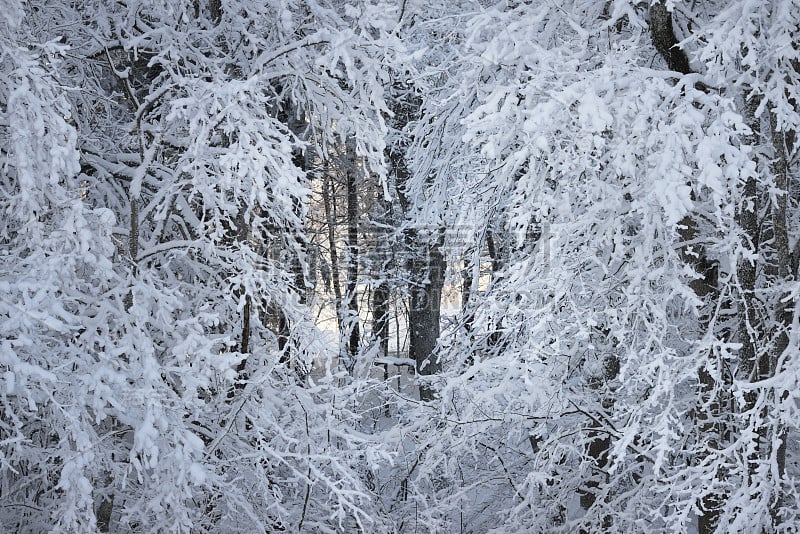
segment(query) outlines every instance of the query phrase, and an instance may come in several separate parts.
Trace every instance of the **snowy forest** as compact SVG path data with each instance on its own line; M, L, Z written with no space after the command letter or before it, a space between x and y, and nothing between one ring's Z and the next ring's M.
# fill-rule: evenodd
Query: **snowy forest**
M0 4L0 531L12 533L699 533L787 533L800 531L800 99L800 0L1 0Z

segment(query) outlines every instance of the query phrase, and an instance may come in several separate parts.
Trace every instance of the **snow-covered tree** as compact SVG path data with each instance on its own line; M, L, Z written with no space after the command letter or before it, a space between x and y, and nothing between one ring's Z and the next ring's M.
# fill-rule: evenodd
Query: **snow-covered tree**
M796 0L672 1L560 1L283 0L109 1L7 0L0 17L0 527L14 532L352 532L790 532L798 529L797 385L800 371L800 198L796 133L800 124L800 5ZM408 299L410 352L421 378L407 387L372 378L372 354L387 356L387 312L394 299ZM325 336L314 323L314 258L320 242L348 275L333 279L340 336ZM461 273L462 315L440 323L439 293ZM334 218L338 170L339 213L347 212L347 248ZM372 293L372 347L365 305L355 297ZM309 216L317 202L321 224Z
M328 357L302 301L294 264L306 269L302 244L308 182L301 155L312 148L320 153L346 135L354 138L357 153L379 172L383 155L384 9L378 4L219 2L96 2L78 4L29 2L4 10L1 50L3 263L2 525L14 531L239 531L384 529L360 474L370 440L345 431L353 425L346 401L359 395L327 385L303 386L311 359ZM284 330L269 323L277 315Z
M481 295L474 277L474 304L441 353L451 370L440 377L440 404L427 408L417 433L420 462L413 473L430 529L458 523L480 532L500 523L499 531L685 531L697 521L705 531L793 529L796 505L783 442L797 427L792 398L794 338L792 243L791 161L795 106L795 10L787 3L705 7L693 16L684 5L620 3L500 4L471 15L455 56L418 125L413 188L422 220L447 220L474 229L473 240L449 244L477 261L489 235L502 235L507 249L487 291ZM748 186L754 182L773 208L757 212L776 221L763 226L771 236L768 248L755 249L741 214L753 208ZM752 121L773 108L778 109L769 138L783 138L782 147L765 158ZM749 374L743 332L752 335L761 355L772 350L771 370L759 378ZM764 289L754 295L743 283L741 266L754 264ZM747 104L763 93L761 110Z

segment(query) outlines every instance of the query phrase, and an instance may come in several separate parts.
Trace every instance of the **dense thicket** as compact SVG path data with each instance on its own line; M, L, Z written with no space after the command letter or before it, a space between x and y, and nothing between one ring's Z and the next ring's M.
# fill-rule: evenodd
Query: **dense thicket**
M796 136L800 122L800 4L796 0L487 2L197 0L193 2L8 0L0 17L0 526L14 532L792 532L800 528L798 487L800 348L800 193ZM442 294L461 293L458 311Z

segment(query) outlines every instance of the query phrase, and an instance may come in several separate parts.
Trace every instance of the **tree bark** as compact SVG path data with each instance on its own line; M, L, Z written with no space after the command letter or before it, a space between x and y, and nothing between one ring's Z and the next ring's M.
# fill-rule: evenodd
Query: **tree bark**
M96 522L98 531L104 533L110 532L111 522L111 517L113 509L114 497L113 493L108 497L102 499L96 511ZM106 481L106 486L110 488L113 482L109 477Z
M499 273L503 267L506 258L501 253L501 249L497 245L494 238L494 232L487 229L486 236L486 240L488 252L491 260L492 272L492 282L496 281ZM490 349L501 346L503 325L502 317L497 317L495 321L494 329L488 337L487 344Z
M461 292L461 311L463 318L463 324L466 331L471 332L473 327L474 319L474 315L472 307L472 296L474 279L473 272L474 266L473 262L477 259L465 257L463 261ZM475 360L471 354L467 357L470 364Z
M794 150L795 132L778 130L777 118L774 112L770 112L770 123L774 153L774 160L772 168L775 181L775 199L772 206L773 254L772 263L777 284L781 284L790 279L792 256L789 245L788 232L789 160L789 156ZM767 377L773 376L780 371L779 367L780 361L789 344L789 330L791 326L793 314L785 293L781 291L773 307L775 316L773 321L776 331L773 336L773 344L768 364ZM779 479L775 484L780 485L785 473L787 432L785 426L777 422L773 422L770 434L766 445L775 447L774 454ZM780 521L779 514L782 500L779 494L772 506L773 526L777 528ZM782 399L772 399L776 403Z
M659 0L651 5L649 12L651 36L653 44L659 53L666 61L669 69L684 74L689 74L691 70L687 56L679 46L677 39L674 32L671 12L667 8L666 4L664 0Z
M383 281L373 290L372 300L373 336L377 343L380 357L384 357L388 356L389 329L389 287L387 282ZM388 380L389 376L388 364L384 362L383 366L384 376L384 380Z
M341 311L342 301L342 295L338 254L336 244L335 232L336 222L334 199L330 176L325 175L323 179L323 188L322 192L326 221L329 250L329 255L331 266L331 278L334 294L337 321L338 329L341 335L343 324Z
M441 369L435 353L440 331L440 302L444 279L445 263L441 250L443 239L442 230L434 239L424 238L416 228L406 227L403 233L406 256L406 265L409 275L409 357L414 360L418 375L433 375ZM418 116L422 101L411 86L397 81L393 86L392 110L394 114L393 128L401 133L410 121ZM405 160L405 144L397 143L387 148L387 158L391 165L399 202L404 214L408 214L411 208L411 201L406 195L405 187L411 175ZM420 388L420 398L425 401L434 399L434 390L429 383L421 383Z
M580 494L580 504L583 509L588 511L595 504L603 486L608 484L607 468L610 449L612 444L611 435L603 429L599 418L593 418L588 425L590 429L587 433L586 455L590 461L590 465L593 471L591 476L584 484L583 490ZM602 376L593 377L588 384L590 388L598 393L599 409L604 415L603 419L610 420L608 412L613 408L614 402L613 392L609 392L608 384L618 377L620 370L620 361L616 354L611 353L604 356ZM603 329L599 346L603 346L612 340L609 329ZM602 516L602 523L604 531L610 532L612 528L612 520L610 516Z
M759 377L754 373L760 374L756 360L757 319L755 313L756 260L742 259L737 266L737 275L740 287L738 338L742 346L739 352L739 373L742 379L753 381ZM760 243L760 234L758 221L759 201L757 186L757 178L754 174L746 179L742 193L742 203L738 211L738 223L743 233L742 245L754 254L758 254ZM745 116L752 133L746 141L750 146L756 146L760 135L760 122L755 113L761 98L753 97L745 104ZM751 407L755 402L754 393L749 394L747 402Z
M658 0L651 5L649 11L651 38L654 46L666 62L669 69L684 74L692 73L690 64L674 33L672 14L667 8L665 0ZM725 432L721 418L723 401L720 397L719 384L703 365L698 373L700 400L698 404L697 416L702 434L706 440L706 451L714 451L719 448L720 434ZM693 267L699 276L690 282L690 287L698 297L706 302L706 307L717 299L718 287L718 273L715 265L709 261L701 245L682 245L681 254L684 261ZM702 514L698 519L699 534L710 534L714 532L719 519L720 510L725 498L724 494L711 492L701 499L700 506ZM683 243L693 243L699 234L697 221L690 215L686 215L679 223L679 235ZM706 313L701 315L700 324L702 329L706 328L710 317Z
M347 327L348 331L347 352L349 356L349 366L351 370L355 364L355 360L359 351L359 339L360 341L358 298L357 289L359 265L359 247L358 242L359 220L358 194L357 185L357 163L355 149L355 139L349 137L346 143L347 220L348 228L347 282L345 300L346 298Z
M445 270L445 261L440 249L444 241L442 233L434 244L420 243L418 232L407 232L412 250L410 265L411 284L410 293L409 325L410 335L409 357L415 361L417 374L425 376L437 374L441 369L435 351L440 331L440 306ZM420 400L428 401L434 399L434 390L430 384L424 383L420 385Z
M379 357L388 357L390 306L391 291L389 278L393 261L393 237L390 229L396 226L392 220L392 205L385 197L379 184L376 191L374 199L376 209L373 215L375 224L370 234L373 244L372 252L375 259L372 268L377 275L377 284L373 289L371 302L372 328L373 339L377 344ZM389 376L388 363L383 363L384 380L388 380ZM388 416L389 405L387 403L386 407Z

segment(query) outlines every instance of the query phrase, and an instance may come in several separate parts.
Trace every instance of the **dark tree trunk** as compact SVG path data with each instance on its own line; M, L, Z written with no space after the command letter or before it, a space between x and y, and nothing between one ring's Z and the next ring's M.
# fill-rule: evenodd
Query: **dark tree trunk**
M389 290L389 286L386 281L382 281L374 290L372 299L373 305L372 315L373 317L373 332L379 348L379 354L382 356L388 356L389 328L389 299L390 295Z
M404 234L406 265L409 275L409 356L415 363L418 375L431 375L440 371L435 351L440 331L440 302L444 279L445 263L441 250L444 235L441 231L432 238L422 235L417 229L406 227ZM393 127L401 135L408 123L418 116L422 101L411 87L403 83L396 83L393 87L395 92L392 104L394 115ZM387 158L391 165L391 171L394 176L398 200L405 216L409 214L412 202L406 195L405 188L410 175L405 159L405 143L397 143L387 148ZM420 399L433 400L434 391L430 384L424 383L420 385Z
M789 247L788 228L789 221L788 210L789 182L790 171L789 155L794 152L795 131L779 131L775 113L770 111L770 126L774 150L773 171L776 192L775 199L771 208L772 215L773 247L774 255L771 262L777 284L781 284L790 279L793 260ZM792 322L793 308L785 293L780 293L773 307L775 316L773 322L777 331L773 337L773 346L769 359L766 379L780 372L779 366L780 361L789 344L789 332ZM786 450L787 432L784 425L774 421L766 443L777 444L775 451L775 460L777 465L779 480L777 484L784 478L786 461ZM780 521L779 513L783 498L778 497L772 505L773 526L777 528Z
M96 519L98 531L103 533L110 532L111 518L113 507L114 497L112 493L108 498L103 498L96 512ZM111 480L107 480L107 486L110 486L112 482Z
M280 354L280 363L288 363L290 358L288 348L288 344L290 337L290 326L285 314L279 307L273 307L273 321L276 326L278 347Z
M686 55L679 45L673 29L672 14L667 8L665 0L659 0L651 5L649 13L650 19L650 27L652 42L659 53L667 63L669 69L684 74L689 74L691 71L688 59Z
M245 354L249 351L249 341L251 325L251 298L248 294L245 298L245 302L243 310L242 325L242 331L239 350L240 353ZM245 366L245 360L242 360L236 370L241 374L244 370Z
M397 227L392 218L392 205L386 198L380 185L376 191L374 200L376 209L373 215L375 223L370 234L373 245L372 250L375 260L371 267L378 277L372 293L372 331L374 340L377 344L379 357L388 357L389 335L390 303L391 293L390 276L393 260L393 236L390 229ZM383 363L384 380L388 380L389 376L388 363ZM389 405L387 403L386 407L388 416Z
M347 353L349 357L349 366L352 371L359 349L360 332L359 327L357 283L358 285L359 255L358 237L359 225L359 213L357 179L358 175L354 139L349 138L346 143L347 220L348 226L347 284L345 297L346 301L347 322L348 332Z
M323 180L323 199L326 221L330 263L331 263L331 278L334 294L337 323L341 338L343 331L342 308L342 294L340 276L339 262L335 235L336 219L333 189L331 183L331 178L326 174Z
M486 232L486 240L488 252L491 260L492 272L492 282L496 281L499 273L503 267L505 259L501 253L501 249L496 242L494 232L490 230ZM493 349L501 346L503 326L502 317L497 317L495 321L494 329L488 337L488 348Z
M759 327L755 313L756 260L742 259L737 267L737 276L741 290L738 331L738 339L742 346L739 352L739 373L742 379L753 381L758 379L760 365L756 365L756 340L758 336L757 328ZM742 203L738 211L738 223L743 232L743 246L753 253L758 253L760 244L760 234L758 221L759 201L756 176L751 176L745 181L742 197ZM747 122L753 134L747 139L748 145L755 146L760 136L760 120L754 115L761 99L755 97L747 102L745 111ZM754 405L756 392L747 393L748 409Z
M702 246L693 243L698 236L698 223L690 214L680 220L679 233L682 243L688 243L681 248L681 256L686 263L692 266L699 276L689 284L696 295L708 304L716 300L718 291L718 275L716 266L709 261ZM725 403L720 392L721 386L709 372L706 366L702 366L698 373L700 400L697 412L697 417L701 432L706 441L706 449L710 455L719 448L721 436L728 432L723 421L722 407ZM666 62L670 70L685 74L692 72L686 55L674 33L672 14L667 8L665 0L658 0L649 8L650 29L653 45ZM701 499L700 506L702 514L698 519L699 534L711 534L716 530L721 508L726 497L722 492L711 492ZM708 313L703 313L700 320L701 329L706 329L710 318ZM708 358L715 357L709 353ZM700 84L701 90L706 88Z
M412 253L410 264L411 285L410 292L409 325L410 336L409 357L415 361L417 374L422 375L434 375L441 370L435 351L440 331L440 306L445 270L445 262L441 250L443 235L433 244L420 244L418 232L408 231L407 235ZM434 399L434 389L428 384L421 384L420 389L420 399L425 401Z
M472 310L472 297L474 277L473 272L474 266L473 261L477 260L466 257L463 261L461 293L461 311L463 319L463 324L466 331L471 333L474 320L474 314ZM469 363L473 362L473 355L468 356Z
M609 411L613 408L614 402L613 393L607 385L618 377L620 370L620 360L615 354L609 354L604 359L602 376L596 376L589 383L590 388L598 393L599 399L598 409L604 414L602 418L593 417L589 424L590 428L587 434L586 455L590 462L592 474L584 483L580 496L580 506L587 511L594 506L604 486L608 484L607 466L612 443L611 436L601 424L601 420L610 420ZM600 342L601 346L613 342L609 330L605 328L602 332L603 338ZM613 526L610 516L604 515L602 521L604 530L610 532Z
M373 290L372 300L373 335L378 346L379 353L379 357L384 357L388 356L389 329L389 285L384 280ZM389 370L388 363L383 363L383 370L384 380L389 380ZM388 417L389 406L387 403L386 408Z
M741 347L739 351L737 373L741 380L753 382L760 380L766 371L765 367L768 363L768 354L762 353L759 357L757 342L764 334L763 323L756 313L756 298L757 260L741 259L737 267L737 275L740 291L738 306L738 327L737 336ZM742 190L742 203L737 212L737 221L742 231L742 246L754 254L759 254L761 237L758 219L759 208L759 196L757 184L757 177L753 175L748 177ZM760 97L755 96L746 101L744 111L745 118L752 133L745 141L748 145L755 147L760 141L761 130L760 119L755 115L761 101ZM761 455L758 449L762 448L764 444L758 443L757 450L748 457L748 482L756 474ZM751 412L755 407L758 395L756 389L745 393L745 403L744 412ZM760 428L758 433L763 443L765 429Z

